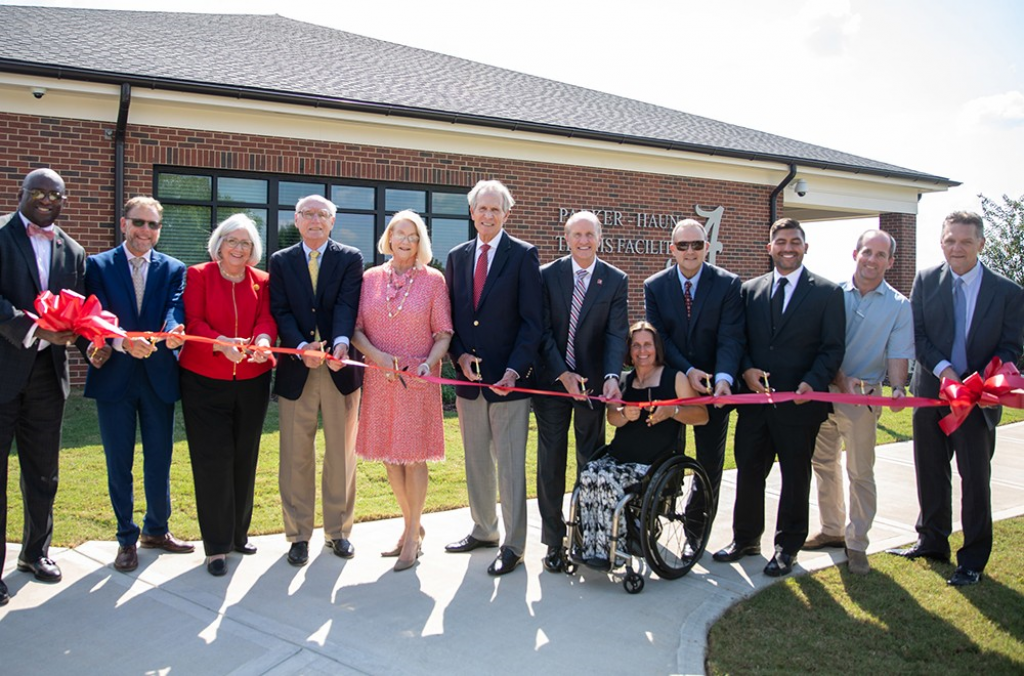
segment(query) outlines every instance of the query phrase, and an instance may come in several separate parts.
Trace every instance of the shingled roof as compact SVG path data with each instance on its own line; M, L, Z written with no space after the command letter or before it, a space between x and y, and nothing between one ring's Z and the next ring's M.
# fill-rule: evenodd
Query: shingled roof
M949 179L635 100L420 49L413 48L274 15L207 14L0 6L0 23L5 29L5 48L0 55L0 71L186 91L350 109L587 138L909 179L944 185L958 185Z

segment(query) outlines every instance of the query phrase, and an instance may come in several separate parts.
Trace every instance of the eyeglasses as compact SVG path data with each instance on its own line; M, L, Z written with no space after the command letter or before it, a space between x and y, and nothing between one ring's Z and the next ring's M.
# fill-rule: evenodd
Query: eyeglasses
M45 197L54 202L63 201L67 195L56 190L45 191L40 189L32 189L27 192L33 200L40 200Z
M407 242L411 244L418 244L420 240L419 236L414 234L410 235L392 234L391 237L393 243Z
M241 240L233 238L229 238L224 241L224 245L231 249L240 249L247 252L253 248L253 243L246 240Z
M140 228L147 227L151 230L158 230L162 227L162 223L158 221L150 221L138 218L129 218L127 219L135 228Z
M704 249L705 243L702 239L695 241L678 241L673 243L673 246L679 251L683 252L691 248L694 251L700 251Z
M327 210L302 210L297 213L307 220L319 219L322 220L329 220L333 215Z

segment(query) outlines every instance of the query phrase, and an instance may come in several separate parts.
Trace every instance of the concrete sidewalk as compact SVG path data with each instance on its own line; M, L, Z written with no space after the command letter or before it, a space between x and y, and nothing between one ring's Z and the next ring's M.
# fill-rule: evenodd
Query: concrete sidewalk
M113 571L116 542L89 542L75 549L50 551L65 575L61 583L49 586L13 569L20 546L9 544L3 577L14 597L0 612L0 672L11 674L45 673L324 674L354 673L469 674L507 670L519 673L620 673L626 668L641 674L703 673L707 630L726 608L773 582L761 573L767 559L753 556L733 565L713 563L709 552L685 578L670 582L648 577L644 592L627 596L618 580L585 568L573 577L543 571L537 507L532 502L526 568L499 579L485 573L496 550L479 550L469 555L444 554L443 545L467 534L471 524L468 509L425 515L424 556L413 570L396 574L379 552L392 547L402 526L395 520L356 524L352 538L358 554L346 562L322 548L322 531L311 545L311 562L299 569L286 563L287 544L281 535L256 537L257 556L230 555L228 577L215 578L206 573L202 554L175 555L139 549L140 567L130 575ZM872 534L871 553L914 540L917 505L910 443L900 443L878 448L879 513ZM1024 514L1024 423L1000 428L992 481L993 510L997 519ZM722 487L722 510L707 548L712 552L728 543L736 474L727 471ZM800 553L796 573L833 566L846 558L839 550ZM761 545L764 552L772 551L771 532L778 495L778 470L769 477L768 530ZM816 528L817 508L811 504L811 530Z

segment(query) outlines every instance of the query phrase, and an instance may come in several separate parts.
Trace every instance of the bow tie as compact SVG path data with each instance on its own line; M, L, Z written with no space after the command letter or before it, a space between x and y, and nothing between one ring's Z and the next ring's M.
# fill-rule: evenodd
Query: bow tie
M30 237L33 236L40 236L45 237L48 241L53 241L55 233L52 227L48 228L42 228L34 224L30 223L27 230Z

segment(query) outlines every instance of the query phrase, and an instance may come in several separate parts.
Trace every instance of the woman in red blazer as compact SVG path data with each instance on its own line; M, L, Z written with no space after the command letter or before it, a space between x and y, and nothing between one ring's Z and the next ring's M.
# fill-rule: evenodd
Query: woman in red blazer
M270 346L277 340L277 328L270 312L268 274L254 267L262 257L262 244L254 224L245 214L237 214L222 222L213 232L207 245L212 261L188 268L184 300L187 335L217 339L230 344L216 345L187 340L179 359L183 412L195 486L198 519L210 573L218 577L227 573L226 554L233 550L247 555L257 551L247 540L252 515L255 477L262 427L268 406L273 358L267 353L245 349L250 344Z

